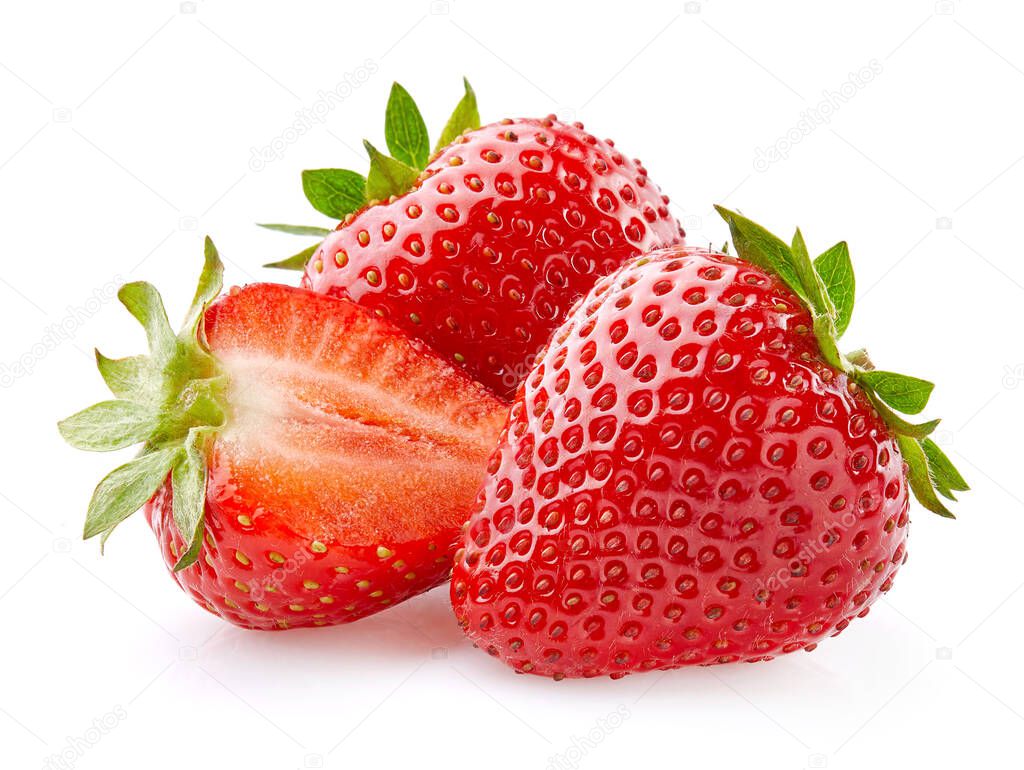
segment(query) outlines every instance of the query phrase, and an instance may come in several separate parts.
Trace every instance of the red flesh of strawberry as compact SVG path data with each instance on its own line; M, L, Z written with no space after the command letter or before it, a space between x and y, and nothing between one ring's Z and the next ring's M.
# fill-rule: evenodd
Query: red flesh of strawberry
M298 289L266 284L237 289L208 308L205 321L209 347L228 379L229 423L215 439L208 463L206 541L197 564L173 575L185 591L213 612L240 626L269 629L346 622L366 616L446 580L455 537L481 480L485 461L505 414L503 404L424 347L352 303ZM171 496L168 484L146 508L169 568L184 547L171 518Z

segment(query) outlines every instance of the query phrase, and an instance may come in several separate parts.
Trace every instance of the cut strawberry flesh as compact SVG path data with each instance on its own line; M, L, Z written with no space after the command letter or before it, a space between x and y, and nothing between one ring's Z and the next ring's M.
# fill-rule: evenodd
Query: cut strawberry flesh
M210 503L224 512L240 511L272 528L279 526L309 538L355 546L423 539L462 524L482 480L486 461L505 417L506 406L419 343L350 302L284 286L259 284L234 291L208 310L205 332L211 349L228 380L229 419L212 448L208 494Z

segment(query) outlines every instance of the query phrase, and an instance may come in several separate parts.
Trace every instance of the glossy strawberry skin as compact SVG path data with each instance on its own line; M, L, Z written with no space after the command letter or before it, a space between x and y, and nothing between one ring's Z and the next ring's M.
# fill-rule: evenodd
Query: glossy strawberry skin
M447 581L455 545L455 531L448 527L432 538L404 542L389 549L374 545L355 546L340 540L316 540L281 523L252 522L252 507L241 505L220 487L221 499L209 499L206 514L206 537L199 560L186 570L171 573L177 583L194 601L232 624L250 629L269 630L331 625L359 620ZM182 550L184 543L173 524L171 488L167 484L145 507L146 518L158 540L166 566L171 570Z
M451 592L458 622L475 643L519 671L551 676L595 676L700 664L766 660L782 653L813 649L821 638L839 633L887 590L905 557L908 500L904 464L892 436L861 394L821 361L808 314L794 294L774 277L729 256L680 247L643 256L597 284L553 337L513 404L455 564Z
M552 331L563 319L574 301L630 256L682 240L682 230L667 209L668 200L649 179L642 165L623 156L609 141L601 141L583 130L582 124L566 124L550 118L506 120L464 134L428 165L415 189L389 203L370 206L341 224L307 265L303 285L316 291L352 299L385 317L465 368L469 375L502 397L510 399Z
M484 473L485 463L507 407L423 345L353 303L286 286L259 284L232 291L205 311L205 337L225 379L228 422L216 435L208 452L204 542L196 564L172 574L183 590L206 609L238 626L270 630L337 624L360 619L446 581L458 534ZM170 570L186 549L174 521L171 487L168 482L144 509Z

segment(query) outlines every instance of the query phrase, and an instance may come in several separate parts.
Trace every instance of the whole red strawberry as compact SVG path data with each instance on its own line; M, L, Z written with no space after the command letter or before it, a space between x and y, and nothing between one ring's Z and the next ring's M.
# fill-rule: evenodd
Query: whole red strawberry
M172 334L157 290L141 282L123 287L118 296L146 328L152 355L113 360L97 355L99 368L117 399L98 404L60 423L64 438L79 448L103 451L143 443L142 454L109 474L96 489L86 518L85 537L101 535L104 541L121 521L143 505L175 580L194 600L230 622L249 628L272 629L346 622L361 618L446 580L457 535L483 476L485 463L507 407L424 346L351 302L279 285L258 284L236 289L210 305L220 291L222 267L209 241L206 263L194 303L180 335Z
M682 230L667 209L668 200L649 179L645 167L623 155L610 141L602 141L585 131L581 123L566 124L553 118L505 120L479 128L475 99L467 83L467 94L439 142L442 148L427 165L429 144L421 116L408 94L396 83L389 102L386 134L394 159L382 155L367 143L372 165L368 179L348 171L322 170L304 173L305 192L321 211L346 215L336 231L308 253L303 284L317 292L353 299L431 345L501 397L510 399L552 330L597 278L612 271L630 256L681 240Z
M853 277L845 244L839 244L811 263L798 230L792 248L739 215L724 211L741 258L680 246L636 258L598 284L559 328L515 400L455 563L451 593L458 622L475 643L522 672L554 676L591 676L735 661L756 661L816 645L820 639L841 632L890 586L906 555L908 486L928 509L951 516L936 497L967 486L928 435L937 422L911 426L889 407L913 414L923 409L932 386L922 380L872 369L861 351L847 359L835 345L852 309Z

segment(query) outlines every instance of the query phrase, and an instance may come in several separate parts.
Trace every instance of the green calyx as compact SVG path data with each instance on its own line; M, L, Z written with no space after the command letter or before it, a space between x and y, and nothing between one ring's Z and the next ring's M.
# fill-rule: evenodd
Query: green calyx
M146 282L126 283L118 292L119 299L145 329L150 354L111 360L96 351L97 367L116 399L100 402L58 423L61 436L75 448L92 451L111 451L142 443L138 456L109 473L98 484L89 503L84 532L86 540L99 534L103 545L117 525L144 505L171 475L174 523L187 546L174 567L176 571L194 564L202 544L206 490L206 451L210 440L225 422L224 395L225 381L206 345L202 323L207 306L219 295L223 282L223 266L211 239L206 239L204 265L193 300L179 334L172 332L159 292Z
M908 468L909 485L915 497L927 510L949 518L955 518L940 498L955 501L955 492L967 491L969 487L950 460L929 437L939 423L938 419L914 424L900 415L917 415L925 409L934 386L931 382L899 373L876 370L862 349L843 355L837 342L849 324L854 304L855 281L847 243L840 242L811 260L799 228L789 245L757 224L735 212L716 205L717 210L729 226L735 250L740 258L780 277L810 310L815 335L825 362L845 375L861 389L894 435Z
M430 161L431 156L439 152L465 131L479 128L480 121L475 92L464 78L464 94L442 131L432 152L426 124L413 98L399 83L393 83L385 114L385 141L390 155L385 155L364 139L364 145L370 160L369 171L365 176L355 171L331 168L302 171L302 186L307 199L317 211L335 220L340 220L369 204L407 193ZM319 227L278 224L260 224L263 228L295 235L325 237L331 230ZM300 271L318 247L318 243L287 258L263 266Z

